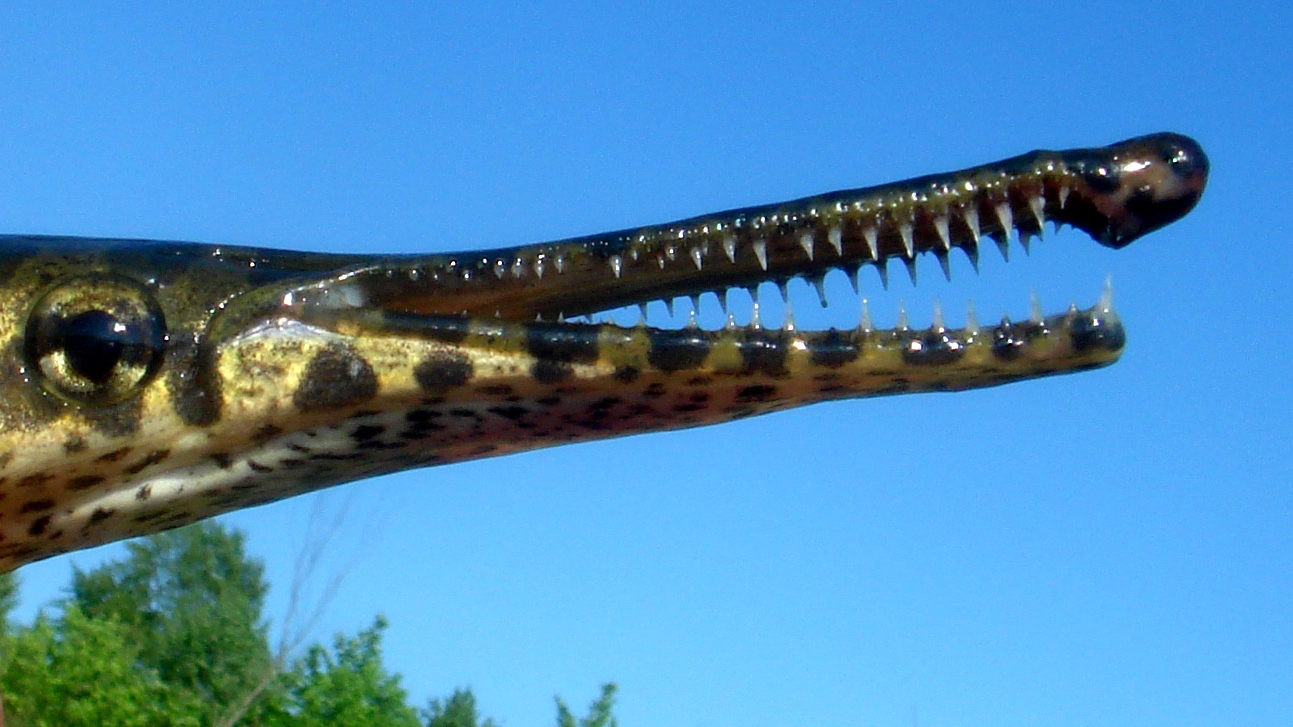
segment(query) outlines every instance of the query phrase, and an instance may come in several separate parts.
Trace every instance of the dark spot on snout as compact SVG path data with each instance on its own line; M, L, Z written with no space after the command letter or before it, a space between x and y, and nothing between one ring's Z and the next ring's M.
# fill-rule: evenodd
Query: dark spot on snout
M332 344L320 351L308 364L301 383L293 397L294 406L303 411L313 411L331 409L360 404L374 397L377 391L377 378L370 364L349 347L339 344Z
M785 366L788 350L788 334L781 330L770 330L756 329L745 331L738 342L739 348L745 370L750 373L761 373L774 377L782 377L788 373Z
M964 344L948 332L931 330L915 334L903 345L902 356L905 363L918 366L927 365L944 365L953 363L962 358L965 352Z
M437 352L427 356L414 368L414 376L419 386L426 392L432 394L442 394L454 388L462 386L470 380L473 374L473 367L467 356L460 352Z
M1109 351L1119 351L1126 345L1126 333L1121 323L1104 319L1093 313L1080 313L1072 322L1070 335L1073 348L1080 353L1100 348Z
M710 335L699 329L668 330L652 329L649 334L650 346L647 358L650 365L662 371L669 372L692 369L700 367L711 351L712 345Z

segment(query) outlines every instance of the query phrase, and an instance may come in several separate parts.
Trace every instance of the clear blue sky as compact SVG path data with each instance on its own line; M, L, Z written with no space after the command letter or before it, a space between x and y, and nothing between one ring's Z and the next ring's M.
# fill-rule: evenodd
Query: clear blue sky
M583 234L965 166L1028 150L1102 144L1150 131L1175 130L1198 137L1213 160L1211 188L1188 220L1115 253L1065 231L1008 266L987 250L980 279L957 257L952 286L924 259L918 290L899 275L887 296L867 277L877 322L891 322L901 297L921 324L938 298L959 323L962 301L973 296L982 318L1025 314L1032 289L1048 309L1093 302L1111 272L1131 345L1113 369L974 393L835 403L708 429L588 444L371 480L331 492L324 506L349 512L330 552L350 573L314 635L356 630L381 612L391 620L385 655L418 702L470 684L487 712L514 726L551 724L554 692L582 706L607 679L622 684L621 725L1091 725L1288 724L1293 721L1293 510L1288 280L1293 271L1290 11L1280 4L1038 3L683 4L639 11L589 6L435 8L431 3L3 3L0 7L0 230L168 238L320 250L429 251L504 245ZM277 619L311 506L308 497L229 517L269 565ZM86 568L121 552L118 545L25 568L25 612L59 593L73 562ZM856 300L841 277L831 279L833 307L820 315L806 286L796 290L799 325L854 325Z

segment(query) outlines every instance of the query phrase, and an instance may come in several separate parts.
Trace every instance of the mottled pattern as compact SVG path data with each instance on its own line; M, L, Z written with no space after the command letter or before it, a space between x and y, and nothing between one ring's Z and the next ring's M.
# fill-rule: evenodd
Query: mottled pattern
M1126 337L1106 298L1091 309L984 327L874 330L865 318L855 330L810 332L731 326L715 331L569 323L566 318L630 304L801 276L813 282L834 268L850 273L929 253L945 264L952 247L977 257L980 240L1039 234L1044 221L1073 225L1114 248L1186 214L1203 191L1208 163L1196 143L1164 133L1098 149L1030 154L968 170L573 240L507 249L421 256L324 255L180 243L28 237L0 237L0 564L11 567L61 552L185 524L209 516L370 475L602 437L715 423L829 399L971 388L1102 366L1116 360Z

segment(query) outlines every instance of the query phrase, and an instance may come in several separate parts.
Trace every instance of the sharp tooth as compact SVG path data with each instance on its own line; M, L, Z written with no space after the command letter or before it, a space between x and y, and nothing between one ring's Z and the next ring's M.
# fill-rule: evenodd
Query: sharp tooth
M951 274L949 258L947 252L941 250L935 252L941 268L948 282L951 282Z
M799 237L799 241L800 245L804 250L810 262L814 259L814 234L810 231L805 231Z
M944 215L939 215L934 218L933 223L938 235L943 251L949 251L951 245L948 218Z
M674 300L672 297L661 299L666 308L667 314L669 318L675 318L675 309Z
M976 274L979 274L979 250L977 245L967 245L960 248L963 250L971 264Z
M622 274L623 261L620 255L612 255L609 259L610 266L616 278L620 278Z
M782 328L787 331L794 331L795 327L792 307L788 301L787 301L784 309L783 322Z
M767 244L765 240L760 239L755 241L753 244L753 249L762 269L765 271L768 269L767 258Z
M980 242L981 235L978 210L973 201L971 205L963 210L963 217L970 232L973 243L976 245Z
M859 289L858 274L859 266L853 265L846 268L845 273L856 295L859 293Z
M909 330L909 326L908 317L904 302L900 300L898 306L898 313L895 328L900 331L905 331Z
M840 226L837 225L830 228L827 237L828 241L834 249L838 257L843 255L842 244L842 232Z
M731 263L735 263L736 241L735 237L731 235L728 235L724 237L722 245L725 252Z
M537 277L542 278L544 271L544 260L541 256L535 260L533 267Z
M996 244L1004 260L1008 262L1009 259L1008 238L1005 234L998 235L994 234L992 238Z
M690 256L698 271L702 269L702 250L698 247L690 247Z
M1007 200L995 205L995 211L1000 225L1001 225L1004 237L1008 240L1010 234L1014 227L1012 210Z
M888 290L889 284L889 278L887 268L887 261L876 261L875 267L882 283L882 287L886 290Z
M1106 277L1105 284L1100 297L1096 305L1096 309L1101 313L1111 313L1113 310L1113 298L1112 275Z
M976 335L981 331L977 320L977 316L971 301L967 305L965 332L969 335Z
M496 260L493 267L496 277L501 279L505 275L507 268L505 263L501 260Z
M665 249L665 253L669 261L673 261L676 260L677 251L675 245L667 245Z
M1038 297L1035 291L1030 295L1030 319L1032 323L1041 324L1044 320L1044 313Z
M788 290L788 283L784 278L775 282L784 303L789 303Z
M1058 197L1059 199L1059 205L1062 210L1065 207L1067 199L1071 190L1067 184L1064 184L1059 187Z
M817 293L821 307L824 308L828 307L828 302L824 287L824 280L822 276L814 276L811 281Z
M700 294L693 294L689 296L689 298L692 305L692 311L698 313L700 306Z
M899 225L899 230L905 250L906 256L909 260L914 258L914 245L912 233L912 225L910 220Z
M757 299L753 302L752 311L752 316L750 324L750 327L757 330L762 328L760 316L760 307Z
M908 271L913 286L917 286L917 277L916 262L914 258L906 258L904 262Z
M943 312L941 302L935 301L933 309L933 318L931 326L931 330L937 333L942 333L946 331Z
M639 259L640 253L639 249L636 247L632 247L629 251L630 256L633 261L637 261Z
M1021 247L1024 249L1026 255L1031 255L1031 243L1032 233L1030 232L1021 230L1019 233L1019 239Z
M556 270L559 274L564 272L565 259L562 255L558 255L554 257L554 266Z
M686 327L690 329L694 329L700 327L698 326L697 315L694 310L689 312Z
M1044 230L1045 219L1044 214L1044 201L1040 194L1034 196L1029 199L1029 206L1037 223L1039 237L1042 230Z
M518 257L512 262L511 270L513 277L521 277L525 268L523 260Z
M717 298L722 314L729 314L728 303L728 289L724 289L720 291L714 291L715 297Z
M644 302L638 304L639 314L639 320L640 324L645 325L648 318L648 311L647 304Z
M861 316L858 329L864 333L870 333L874 331L872 323L868 300L865 298L861 298Z
M666 266L666 261L665 256L661 255L657 255L657 261L660 269L664 269Z
M880 260L877 237L877 230L873 227L866 227L863 232L863 236L868 248L872 260L876 261Z

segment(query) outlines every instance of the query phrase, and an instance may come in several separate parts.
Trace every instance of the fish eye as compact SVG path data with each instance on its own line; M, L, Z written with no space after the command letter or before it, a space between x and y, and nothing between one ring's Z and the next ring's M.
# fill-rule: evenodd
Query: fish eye
M156 374L161 365L166 335L164 317L151 292L136 281L109 275L93 275L62 281L43 295L33 308L28 320L25 339L25 352L29 368L47 391L73 402L96 405L107 405L120 402L138 393Z

